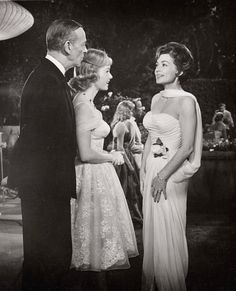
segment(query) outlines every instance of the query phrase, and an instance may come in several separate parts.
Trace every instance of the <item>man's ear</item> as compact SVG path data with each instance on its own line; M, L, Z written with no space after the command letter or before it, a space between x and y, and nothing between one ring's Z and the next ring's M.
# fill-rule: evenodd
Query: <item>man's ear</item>
M64 44L64 49L65 53L69 55L71 51L72 47L72 45L70 41L66 41Z

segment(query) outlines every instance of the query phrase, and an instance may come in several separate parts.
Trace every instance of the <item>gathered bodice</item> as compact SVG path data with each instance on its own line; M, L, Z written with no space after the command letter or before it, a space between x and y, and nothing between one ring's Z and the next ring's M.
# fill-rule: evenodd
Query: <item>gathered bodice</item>
M146 114L144 118L143 123L146 128L149 132L151 137L152 144L156 143L158 136L162 142L164 147L161 147L161 152L163 155L168 151L164 148L166 147L170 150L167 156L170 155L170 159L181 146L182 142L182 137L180 123L176 118L167 113L154 113L152 110ZM196 113L196 129L194 135L193 151L189 157L184 162L180 168L174 173L174 177L175 181L181 182L193 176L193 175L199 168L201 164L202 144L202 124L201 113L199 105L196 98L192 94L187 92L183 90L173 89L165 89L154 96L152 99L151 109L153 109L153 105L158 101L160 97L169 98L181 97L190 98L194 100ZM159 149L160 145L155 145L150 148L154 154L160 154Z
M170 150L170 154L174 154L180 146L181 142L181 133L179 120L169 114L165 113L154 113L150 111L144 116L143 123L144 127L147 129L151 137L151 143L153 144L156 142L157 138L160 138L164 145Z
M81 102L82 101L74 103L73 101L75 110L76 122L77 130L78 132L91 131L91 147L99 151L103 151L104 139L109 133L110 131L110 126L103 120L102 113L95 107L93 103ZM77 111L82 104L87 104L87 106L89 106L91 112L90 116L87 117L82 120L78 121L77 115Z
M104 138L109 134L110 130L110 128L108 124L101 118L98 123L96 128L94 128L91 132L91 146L92 148L96 148L97 150L102 151L103 149L104 142Z

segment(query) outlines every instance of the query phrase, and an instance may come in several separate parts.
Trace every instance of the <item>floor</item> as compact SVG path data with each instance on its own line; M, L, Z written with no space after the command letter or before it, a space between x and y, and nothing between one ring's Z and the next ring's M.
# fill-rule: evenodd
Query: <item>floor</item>
M231 205L222 210L220 207L206 210L206 207L196 207L190 205L187 215L188 220L187 227L187 235L189 251L189 270L187 280L187 287L188 291L236 291L236 242L235 213L232 209ZM23 259L21 215L20 206L20 201L17 197L16 199L5 199L5 202L0 204L0 291L18 291L20 283L20 272ZM142 229L136 224L135 228L140 254L139 256L130 260L131 266L130 270L113 271L96 275L85 272L79 272L73 271L69 274L68 283L72 291L96 291L100 290L105 291L137 291L141 290L141 281L142 259L143 250L142 247Z

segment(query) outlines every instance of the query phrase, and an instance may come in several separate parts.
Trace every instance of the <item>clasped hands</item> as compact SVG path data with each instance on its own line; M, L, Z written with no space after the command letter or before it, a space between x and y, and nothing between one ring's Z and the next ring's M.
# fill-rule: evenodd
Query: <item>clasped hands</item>
M158 173L153 179L152 181L151 188L151 194L154 199L154 202L159 202L161 197L161 193L163 192L165 200L167 200L167 196L166 189L167 180L160 177Z
M124 159L121 151L111 151L112 159L113 166L114 165L120 165L124 164Z

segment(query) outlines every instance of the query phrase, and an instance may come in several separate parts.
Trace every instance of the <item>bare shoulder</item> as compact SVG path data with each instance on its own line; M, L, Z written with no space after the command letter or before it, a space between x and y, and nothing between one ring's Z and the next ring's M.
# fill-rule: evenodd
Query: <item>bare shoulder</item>
M182 96L184 97L180 97L179 102L180 105L182 109L190 110L193 109L191 110L195 109L195 100L192 98L188 96Z
M196 109L195 100L192 98L188 96L184 96L179 99L180 115L187 117L187 116L192 117L196 115Z
M158 93L154 95L151 100L151 106L159 100L160 96L160 94Z
M84 112L89 113L87 112L92 112L92 108L91 107L88 103L84 102L79 102L81 103L74 104L74 108L82 113Z
M127 132L127 127L124 122L118 122L116 125L116 130L117 134L121 134L125 132L126 130Z
M89 118L93 116L93 111L89 104L85 103L80 103L74 106L76 117L82 119L91 119Z
M179 98L179 100L181 104L182 105L191 106L192 104L192 107L195 103L195 101L192 97L188 96L183 96Z
M160 97L160 93L156 93L152 98L152 100L158 99Z

